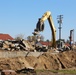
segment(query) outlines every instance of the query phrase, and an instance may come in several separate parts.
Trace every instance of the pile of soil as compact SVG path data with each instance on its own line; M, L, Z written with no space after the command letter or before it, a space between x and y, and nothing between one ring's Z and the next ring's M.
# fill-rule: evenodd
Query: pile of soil
M2 69L6 70L5 69L15 70L16 71L22 69L26 67L26 68L31 67L32 67L38 70L38 69L41 70L39 69L46 70L58 70L65 69L74 68L75 70L76 66L76 51L73 51L69 50L71 51L66 51L61 53L53 54L49 52L44 53L38 57L30 56L26 57L22 57L10 58L0 58L0 67L1 71Z
M56 70L65 69L72 68L76 67L76 52L74 51L67 51L60 53L56 54L52 54L48 52L43 54L44 55L42 55L38 57L37 58L32 56L33 57L26 57L26 59L29 63L29 64L35 68L36 69L42 69L47 70L45 69L50 70L54 70L52 69Z

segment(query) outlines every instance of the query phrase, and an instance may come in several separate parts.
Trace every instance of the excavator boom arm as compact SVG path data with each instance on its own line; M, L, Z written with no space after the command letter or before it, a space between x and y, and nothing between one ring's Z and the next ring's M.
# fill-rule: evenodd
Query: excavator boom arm
M42 31L43 31L44 27L44 21L47 20L49 21L47 22L49 22L52 33L52 47L56 48L56 31L52 18L51 13L52 12L48 11L45 13L44 14L39 20L37 23L36 29L35 32L39 31L37 32Z
M56 48L56 30L52 19L51 12L48 11L45 13L44 14L40 20L41 24L42 23L46 20L48 20L52 33L52 47Z

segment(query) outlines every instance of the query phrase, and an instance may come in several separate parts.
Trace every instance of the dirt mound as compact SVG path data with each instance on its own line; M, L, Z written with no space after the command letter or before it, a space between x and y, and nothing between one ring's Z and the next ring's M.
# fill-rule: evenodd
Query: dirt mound
M36 58L34 57L26 57L26 59L29 63L29 64L35 68L36 69L47 69L51 70L56 69L54 70L60 69L64 69L76 67L76 52L74 51L65 51L65 52L57 54L53 54L46 52L48 53L45 53L42 55Z
M26 67L29 68L27 67L32 67L36 69L42 69L47 70L45 69L49 70L53 70L54 68L54 70L63 69L76 68L76 52L74 51L65 51L65 52L54 54L47 52L43 54L38 57L31 56L25 57L8 58L4 59L6 58L0 58L0 69L7 69L18 70L22 69Z
M19 57L17 58L8 58L4 59L6 58L1 59L0 57L0 69L7 69L18 70L22 69L26 67L27 69L27 67L31 67L29 63L28 63L24 57Z

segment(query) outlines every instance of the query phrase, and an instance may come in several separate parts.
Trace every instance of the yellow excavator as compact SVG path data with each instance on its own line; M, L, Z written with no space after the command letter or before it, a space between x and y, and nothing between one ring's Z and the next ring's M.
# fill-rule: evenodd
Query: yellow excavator
M44 21L47 20L48 20L52 33L52 47L55 48L56 48L56 29L54 25L53 20L51 14L51 12L50 11L46 11L48 12L44 13L42 17L40 18L39 19L36 26L36 29L35 29L33 34L36 35L40 32L44 30Z

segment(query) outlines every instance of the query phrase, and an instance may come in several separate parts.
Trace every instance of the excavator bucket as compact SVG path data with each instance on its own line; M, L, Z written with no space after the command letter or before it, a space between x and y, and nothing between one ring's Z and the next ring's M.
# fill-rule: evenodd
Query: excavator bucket
M36 28L37 29L39 30L37 31L43 31L44 29L44 21L43 24L40 20L40 17L37 23Z

